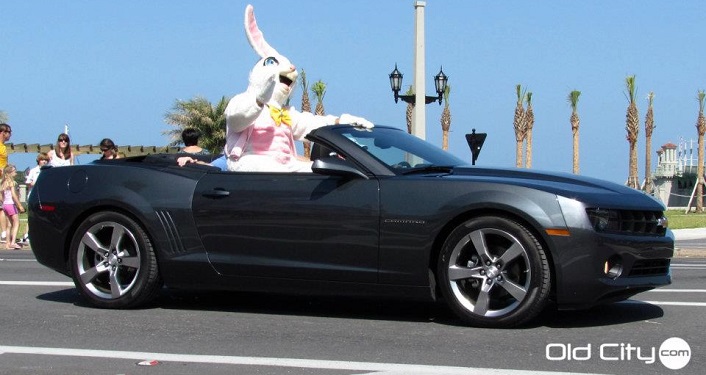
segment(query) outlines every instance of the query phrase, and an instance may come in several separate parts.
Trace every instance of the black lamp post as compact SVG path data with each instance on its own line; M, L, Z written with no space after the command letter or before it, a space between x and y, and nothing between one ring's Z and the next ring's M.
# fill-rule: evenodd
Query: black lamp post
M400 98L406 103L415 104L415 95L399 95L402 85L403 74L398 69L395 63L395 69L389 75L391 88L394 94L394 97L396 104ZM425 103L427 104L438 101L440 106L442 103L443 94L447 85L448 77L443 72L442 67L439 73L434 78L436 92L438 96L425 96Z

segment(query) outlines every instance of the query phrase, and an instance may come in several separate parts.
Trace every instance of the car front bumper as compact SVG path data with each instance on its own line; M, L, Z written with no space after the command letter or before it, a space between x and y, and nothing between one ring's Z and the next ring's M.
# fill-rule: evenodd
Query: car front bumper
M570 236L553 238L553 251L555 274L555 297L558 307L562 309L577 309L589 307L604 303L624 300L638 293L662 286L671 284L671 274L670 265L674 252L674 237L670 230L662 237L636 235L632 236L597 233L591 229L573 229Z

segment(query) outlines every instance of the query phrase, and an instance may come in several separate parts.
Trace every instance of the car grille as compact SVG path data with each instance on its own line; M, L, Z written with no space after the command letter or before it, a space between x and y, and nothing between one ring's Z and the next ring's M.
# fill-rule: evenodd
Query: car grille
M594 229L599 232L608 233L632 235L663 236L666 234L666 224L662 226L662 222L667 223L662 211L618 210L589 208L587 213Z
M663 275L669 273L670 259L650 259L648 260L637 260L633 265L630 271L629 277L638 276L644 276Z

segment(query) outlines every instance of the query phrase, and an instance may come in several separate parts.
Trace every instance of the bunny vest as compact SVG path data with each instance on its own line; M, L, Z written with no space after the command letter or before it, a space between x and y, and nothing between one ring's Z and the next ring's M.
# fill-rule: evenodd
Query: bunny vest
M311 130L324 125L335 123L336 116L315 116L309 113L301 113L292 108L283 110L267 104L259 113L253 123L238 132L243 127L229 126L226 138L226 154L228 158L228 169L232 171L263 171L284 172L311 171L311 163L298 159L294 140L302 140Z

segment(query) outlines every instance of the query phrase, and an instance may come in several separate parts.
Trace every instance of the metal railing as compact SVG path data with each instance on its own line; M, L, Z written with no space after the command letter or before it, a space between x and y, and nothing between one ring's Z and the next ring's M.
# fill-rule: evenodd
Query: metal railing
M180 149L180 147L174 146L146 146L140 145L130 146L118 146L118 152L126 157L143 155L147 154L166 153L172 154L177 153ZM41 144L11 143L7 143L5 144L8 154L17 153L34 153L47 152L54 149L55 145L53 144ZM100 154L101 152L99 145L71 145L72 152L79 154Z

